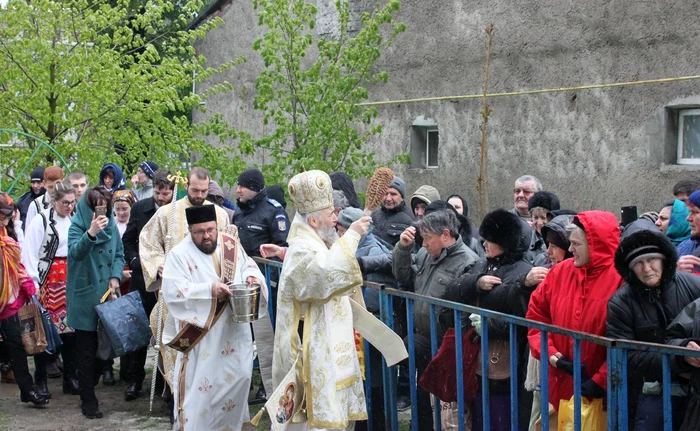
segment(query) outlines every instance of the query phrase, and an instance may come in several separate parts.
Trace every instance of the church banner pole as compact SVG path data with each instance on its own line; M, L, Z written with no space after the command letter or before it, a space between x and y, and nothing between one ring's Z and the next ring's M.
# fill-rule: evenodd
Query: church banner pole
M150 395L149 411L151 413L155 396L155 391L158 369L158 361L161 350L163 303L164 300L161 292L158 291L156 334L155 348L157 352L154 358L152 371ZM173 201L171 205L168 222L168 232L165 238L165 253L166 259L171 247L172 232L174 228L174 224L175 206ZM173 199L177 201L177 194L180 183L186 184L186 179L182 176L179 170L175 175L170 175L166 178L175 183ZM164 380L167 382L164 375Z

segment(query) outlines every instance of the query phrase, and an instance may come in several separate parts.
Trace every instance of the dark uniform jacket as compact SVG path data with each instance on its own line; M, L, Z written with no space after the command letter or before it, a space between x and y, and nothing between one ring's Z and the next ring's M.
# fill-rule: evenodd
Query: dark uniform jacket
M242 246L248 255L252 257L260 257L260 245L272 243L287 248L287 237L290 224L288 216L281 204L269 197L264 189L248 202L238 202L239 211L234 214L233 222L237 227Z
M401 204L390 210L383 207L383 206L376 210L372 214L372 218L375 229L374 234L382 240L391 245L392 247L396 245L402 232L414 223L415 218L410 207L403 201Z
M130 213L130 218L122 238L124 250L124 255L126 263L132 272L132 276L130 284L130 291L138 291L141 295L142 301L147 312L150 312L155 304L156 298L154 292L146 292L145 285L139 253L139 236L146 223L152 218L156 211L155 200L152 197L136 202L133 206Z

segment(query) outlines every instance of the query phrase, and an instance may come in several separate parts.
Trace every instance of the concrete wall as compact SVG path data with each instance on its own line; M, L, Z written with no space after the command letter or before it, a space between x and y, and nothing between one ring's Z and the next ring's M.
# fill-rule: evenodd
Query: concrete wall
M404 0L398 18L409 26L378 64L390 74L389 84L371 90L373 101L479 93L482 89L486 36L483 29L492 22L496 27L492 55L490 92L563 87L698 74L700 0L610 1L514 0L508 1ZM489 124L489 170L492 207L511 207L513 181L522 174L532 174L540 178L546 189L557 193L564 207L580 210L595 208L618 212L621 205L637 204L642 211L656 210L670 197L674 181L698 173L699 168L675 165L674 107L700 105L700 81L686 82L491 99L489 103L493 111ZM410 149L411 124L419 115L435 120L440 132L439 169L429 170L394 167L406 180L409 193L424 183L436 186L442 195L463 194L475 215L480 133L480 100L390 104L378 109L386 131L370 145L380 162ZM223 14L226 23L196 47L214 64L244 54L249 62L229 73L226 79L236 87L235 95L209 100L207 110L225 113L227 120L256 133L264 133L260 115L251 110L255 76L263 65L249 45L262 33L249 0L235 1ZM195 113L195 122L203 117Z

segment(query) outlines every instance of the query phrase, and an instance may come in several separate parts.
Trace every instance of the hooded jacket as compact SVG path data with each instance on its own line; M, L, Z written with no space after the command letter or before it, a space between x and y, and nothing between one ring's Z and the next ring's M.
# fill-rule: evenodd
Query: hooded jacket
M375 227L375 235L392 247L396 245L402 232L407 228L412 225L415 220L414 214L404 201L392 209L388 209L383 206L376 210L372 214L372 220Z
M690 273L676 272L678 256L674 246L658 229L650 220L640 219L627 226L621 238L620 245L615 255L615 267L626 282L611 298L608 304L608 311L606 325L606 336L612 338L663 344L666 340L666 328L675 317L690 303L700 297L700 277ZM635 410L638 395L641 391L644 382L662 381L662 354L658 353L630 350L628 354L628 390L630 409ZM643 284L628 266L625 257L642 244L657 246L665 257L661 281L659 288L651 288Z
M440 200L440 195L438 191L435 187L428 185L423 185L416 190L413 194L410 199L411 210L415 213L415 208L418 203L422 202L428 205L433 201Z
M690 237L691 231L689 223L686 219L689 213L688 207L686 206L684 202L676 199L673 204L666 234L675 247Z
M531 296L526 318L532 320L554 325L599 336L605 335L605 326L608 300L624 282L614 267L614 256L619 244L620 232L617 219L613 214L601 211L588 211L580 213L575 217L584 228L588 244L590 258L588 263L578 268L574 266L574 259L568 259L554 266ZM581 362L586 365L587 373L600 388L607 388L607 378L606 347L583 341L581 345ZM573 376L549 365L549 387L550 401L558 411L560 399L569 400L573 395ZM559 352L569 360L573 360L573 339L562 335L549 334L547 358ZM536 359L540 359L540 330L530 328L528 332L528 337L532 354Z
M94 212L88 205L86 201L87 192L83 194L72 219L68 234L67 278L66 287L67 325L75 329L86 331L97 331L97 315L95 307L109 287L109 279L114 278L121 280L124 264L124 251L122 241L113 215L108 215L109 219L107 226L92 239L87 232L92 221Z
M126 188L126 181L124 177L123 173L121 169L118 165L112 163L108 163L103 166L100 172L99 179L99 185L105 187L109 192L113 193L118 190L122 190ZM105 171L110 168L114 171L114 180L112 188L107 188L104 183L104 179Z
M439 257L433 258L423 246L417 253L412 255L412 245L404 246L398 243L393 251L393 273L397 281L404 286L413 286L415 293L447 300L448 285L456 277L467 272L478 261L478 256L465 245L459 236L455 243L448 247L443 248ZM430 339L430 304L420 301L414 301L414 325L415 333ZM438 322L437 326L438 342L439 344L447 329L454 325L454 314L452 309L437 307L436 312Z
M368 232L360 241L355 255L358 259L362 271L362 265L360 262L362 258L371 256L384 257L388 258L389 264L391 264L391 251L378 240L372 232L373 228L371 225ZM371 271L363 271L364 279L370 282L382 284L388 287L395 287L396 282L391 271L391 266L383 270ZM376 314L380 312L379 303L379 292L374 289L368 288L364 290L365 304L368 311Z

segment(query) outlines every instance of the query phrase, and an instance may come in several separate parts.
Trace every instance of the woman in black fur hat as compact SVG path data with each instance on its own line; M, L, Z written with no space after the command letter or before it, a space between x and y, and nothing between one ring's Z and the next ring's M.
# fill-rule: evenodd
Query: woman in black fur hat
M510 297L512 290L521 285L532 266L524 257L530 242L530 227L516 215L501 208L486 214L478 231L484 240L485 255L469 272L458 277L448 285L448 294L452 300L507 314L515 314ZM489 380L489 396L491 424L491 430L510 430L510 378L503 380ZM532 400L532 396L523 389L525 366L521 366L518 374L519 402L519 422L526 430L529 420ZM505 340L507 345L509 338L509 328L503 321L491 320L489 324L489 340ZM481 389L481 382L479 378L479 389L471 405L473 422L472 429L483 429ZM525 331L519 335L518 357L524 356L527 344ZM489 355L498 354L491 351Z

